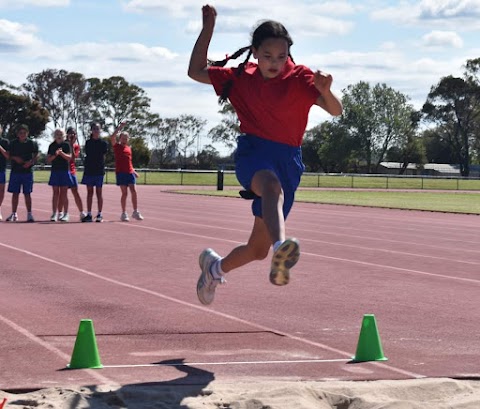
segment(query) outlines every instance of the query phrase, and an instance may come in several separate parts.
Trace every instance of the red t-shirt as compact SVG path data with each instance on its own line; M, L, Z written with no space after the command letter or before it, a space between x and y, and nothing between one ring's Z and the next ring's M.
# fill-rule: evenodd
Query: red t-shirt
M134 173L134 170L132 162L132 152L131 147L127 145L123 145L119 143L114 144L115 165L116 169L116 173L125 173L129 174Z
M295 65L289 58L285 65L283 72L273 79L264 80L256 63L247 63L245 70L239 77L235 75L236 68L214 67L208 67L209 78L218 96L222 93L223 86L228 80L233 79L233 85L230 91L229 99L237 114L240 122L240 129L243 133L255 135L262 138L298 147L302 144L303 136L307 125L309 110L315 103L320 94L314 85L314 73L308 68L302 65Z
M78 143L74 143L72 149L73 147L72 157L70 161L70 173L73 175L77 174L76 173L76 168L75 159L79 157L80 153L80 146Z

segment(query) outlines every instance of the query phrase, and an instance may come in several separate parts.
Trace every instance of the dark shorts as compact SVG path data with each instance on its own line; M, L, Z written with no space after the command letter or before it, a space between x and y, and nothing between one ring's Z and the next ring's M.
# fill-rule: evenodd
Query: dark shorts
M95 175L91 176L87 175L83 175L81 183L88 186L93 187L99 187L99 188L103 187L104 175Z
M0 171L0 184L6 184L6 171Z
M21 173L11 172L9 182L8 188L8 192L13 193L20 193L21 191L25 194L30 194L33 190L33 173L29 172L30 173Z
M69 170L64 170L66 171L52 171L49 180L48 184L51 186L68 187L72 186L72 178L71 174Z
M69 188L78 188L78 180L76 174L70 174L71 176L71 185L70 183Z
M238 143L235 155L236 175L239 182L246 190L250 190L251 186L251 182L255 173L261 170L269 170L276 174L281 184L284 194L283 214L286 219L293 205L296 191L299 185L301 177L305 168L302 161L302 157L301 148L288 145L268 140L251 135L242 135L238 137ZM255 216L262 217L262 207L261 198L255 196L252 206L252 211Z
M126 186L134 184L136 184L136 178L134 173L116 173L116 185L119 186Z

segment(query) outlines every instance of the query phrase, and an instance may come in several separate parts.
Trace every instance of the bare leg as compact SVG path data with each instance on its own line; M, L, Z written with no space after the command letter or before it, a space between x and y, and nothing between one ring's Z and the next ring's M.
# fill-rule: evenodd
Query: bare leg
M131 195L132 207L133 205L133 210L138 210L138 206L137 195L135 184L130 184L129 187Z
M83 203L79 193L77 187L73 187L72 186L71 191L74 197L75 202L79 211L82 212L83 212Z
M64 200L63 209L59 210L62 211L66 214L68 214L69 207L68 190Z
M4 199L5 191L5 184L0 184L0 207L2 204Z
M66 186L63 186L59 187L58 209L59 214L65 206L66 196L67 198L68 187ZM65 210L65 214L67 211L68 210Z
M285 240L285 222L283 214L283 191L280 182L275 174L268 170L261 170L256 173L252 180L251 188L254 193L262 198L262 216L270 237L271 244Z
M122 212L125 213L126 211L126 204L128 193L128 188L126 185L122 185L120 186L121 190L121 204Z
M32 203L31 194L24 194L25 203L27 210L28 213L31 213L32 211ZM18 200L17 203L18 205Z
M87 186L87 209L90 214L92 210L93 196L94 191L93 190L93 186Z
M59 203L60 187L58 186L52 186L53 195L52 198L52 212L55 213L57 212L57 208L60 213L61 209L59 209Z
M221 265L223 271L228 272L236 268L238 268L255 260L261 260L267 257L271 244L268 230L263 220L259 217L255 217L254 224L251 235L247 243L239 246L235 248L222 260Z
M13 193L12 196L12 213L17 213L18 206L19 202L19 193Z
M95 188L97 198L98 212L101 213L103 209L103 201L102 188L100 187L96 187L96 190Z

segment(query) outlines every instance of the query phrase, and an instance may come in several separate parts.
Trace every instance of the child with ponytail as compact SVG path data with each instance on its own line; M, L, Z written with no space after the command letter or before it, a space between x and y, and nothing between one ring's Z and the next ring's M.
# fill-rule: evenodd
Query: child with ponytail
M202 8L203 18L203 28L192 51L188 73L191 78L199 82L213 85L221 104L229 100L238 115L241 130L235 155L236 175L245 190L240 193L243 197L253 199L252 210L254 217L253 229L248 242L235 248L224 259L211 249L204 250L199 257L201 272L197 285L197 294L200 302L206 305L212 303L217 285L224 282L225 274L255 260L265 260L272 246L273 254L270 270L270 281L275 285L289 284L290 270L298 261L300 256L299 242L294 238L287 238L285 234L285 221L291 209L304 167L302 161L301 146L311 107L316 104L332 115L337 116L342 114L342 102L331 92L332 76L320 71L313 72L305 66L295 64L290 52L293 42L288 32L282 24L270 20L262 22L253 32L251 44L240 49L230 57L216 63L207 59L208 48L213 34L217 14L214 7L207 5ZM246 53L246 58L238 67L230 68L224 67L228 61L239 57ZM257 63L249 62L252 55Z

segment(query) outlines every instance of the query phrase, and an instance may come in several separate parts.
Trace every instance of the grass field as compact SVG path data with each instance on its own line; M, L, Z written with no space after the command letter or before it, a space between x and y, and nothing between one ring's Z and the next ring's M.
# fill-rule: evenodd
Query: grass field
M473 214L480 214L480 195L471 193L429 192L365 191L332 191L298 190L295 201L302 202L377 207L400 209L421 210ZM182 190L177 193L204 195L234 197L239 197L236 190L219 191L213 190Z
M342 176L305 174L302 178L301 187L347 188L390 189L412 189L435 190L480 190L480 180L474 179L461 179L417 178L399 178L383 176L354 176L348 175ZM217 186L217 173L198 173L154 171L139 171L138 184L161 185ZM50 172L46 170L35 170L35 182L48 182ZM224 186L239 186L234 174L224 173ZM115 174L112 170L106 173L106 183L115 183ZM77 175L81 180L82 173L80 170Z

